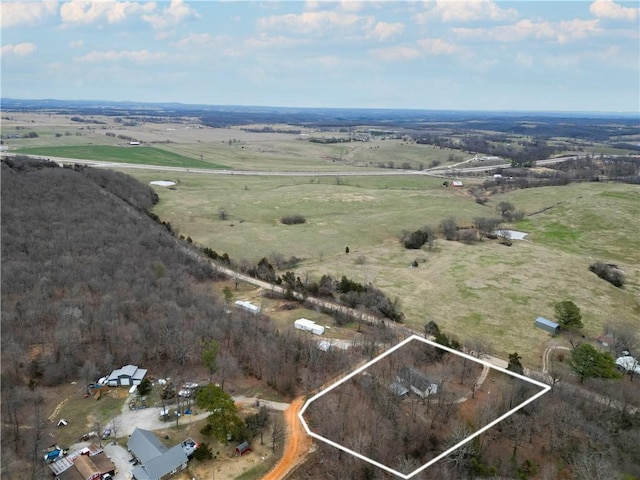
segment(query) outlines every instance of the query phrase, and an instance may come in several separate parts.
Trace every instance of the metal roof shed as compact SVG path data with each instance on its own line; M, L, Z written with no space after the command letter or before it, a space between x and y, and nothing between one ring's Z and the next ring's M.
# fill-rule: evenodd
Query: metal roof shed
M552 334L553 335L557 334L559 330L559 324L543 317L538 317L535 322L535 326Z

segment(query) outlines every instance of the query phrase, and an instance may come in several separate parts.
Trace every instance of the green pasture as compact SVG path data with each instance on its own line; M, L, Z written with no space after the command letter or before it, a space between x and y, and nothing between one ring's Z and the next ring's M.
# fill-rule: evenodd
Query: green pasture
M192 168L228 168L222 165L201 161L154 147L139 146L84 145L86 146L58 146L23 148L16 150L15 153L44 156L94 160L138 164Z
M467 341L479 337L491 345L495 354L502 357L517 350L530 365L536 365L545 346L561 341L532 326L536 316L553 317L553 303L572 299L583 311L586 336L598 336L604 324L616 321L631 323L640 313L640 263L638 259L638 224L640 201L638 190L631 185L588 183L513 191L495 196L483 207L462 190L442 187L441 180L424 176L390 177L251 177L181 174L168 177L163 173L158 176L178 182L175 189L156 188L161 200L153 211L195 242L229 254L233 260L254 262L275 252L304 259L295 274L315 278L327 273L339 278L344 275L361 282L370 282L400 302L407 323L419 329L433 319L448 333ZM511 227L530 233L525 241L514 241L510 248L492 240L469 245L439 240L434 250L406 250L399 245L398 233L428 225L437 226L442 219L452 216L462 225L468 224L477 216L495 216L495 205L504 199L529 213L539 212ZM626 272L627 287L619 290L588 271L589 264L596 260L614 261ZM308 222L301 225L281 225L280 217L294 214L304 215ZM144 182L161 179L149 172L132 173ZM230 219L221 222L217 213L222 206L227 210ZM418 269L409 267L415 259L420 263Z
M161 145L164 150L199 158L201 154L205 160L226 165L239 170L276 171L338 171L351 170L355 167L366 169L377 169L381 166L399 168L406 164L412 169L427 168L436 160L443 165L450 163L448 159L451 154L462 155L460 151L402 142L397 140L375 140L368 142L356 142L329 144L314 143L304 140L292 140L289 136L261 138L259 134L254 134L253 138L236 143L218 142L170 143Z

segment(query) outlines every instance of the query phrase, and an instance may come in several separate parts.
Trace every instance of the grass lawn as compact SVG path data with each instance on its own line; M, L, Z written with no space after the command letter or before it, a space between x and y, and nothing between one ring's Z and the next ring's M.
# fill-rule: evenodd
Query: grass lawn
M189 168L229 168L222 165L199 160L174 153L156 147L138 146L86 145L82 146L60 146L21 148L14 152L32 155L95 160L139 164L149 164L163 166L169 166Z
M79 388L65 400L53 421L57 422L61 417L69 421L68 426L55 430L55 442L66 447L76 442L84 434L91 431L98 431L98 423L103 431L106 427L107 422L119 414L125 401L128 392L128 388L111 388L103 393L98 401L92 396L84 398L82 389Z

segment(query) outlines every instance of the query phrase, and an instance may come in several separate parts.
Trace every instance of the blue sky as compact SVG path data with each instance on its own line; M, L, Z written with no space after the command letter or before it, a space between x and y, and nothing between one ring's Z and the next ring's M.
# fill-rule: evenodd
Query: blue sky
M307 107L404 108L462 110L637 111L640 107L640 11L638 2L596 1L493 1L489 0L371 1L158 1L154 2L78 0L1 2L1 97L32 99L41 98Z

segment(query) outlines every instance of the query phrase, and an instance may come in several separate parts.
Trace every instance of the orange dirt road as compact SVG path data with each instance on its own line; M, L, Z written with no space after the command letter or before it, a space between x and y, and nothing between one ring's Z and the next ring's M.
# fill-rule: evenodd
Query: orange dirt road
M303 461L311 445L311 442L297 416L304 403L304 399L300 397L294 400L284 413L287 433L283 454L281 459L267 475L262 480L282 480L299 464Z

